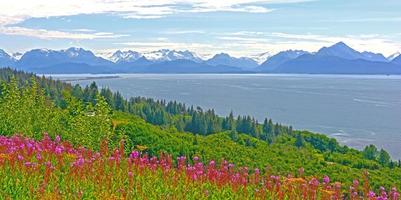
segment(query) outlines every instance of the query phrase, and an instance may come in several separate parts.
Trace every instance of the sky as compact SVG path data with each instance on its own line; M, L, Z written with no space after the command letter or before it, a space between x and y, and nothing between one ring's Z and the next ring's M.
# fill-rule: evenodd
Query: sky
M64 49L71 47L80 47L91 50L100 55L104 55L117 50L132 50L140 52L146 52L161 49L190 50L205 58L224 51L234 56L254 56L266 52L273 54L283 50L300 49L314 52L323 46L329 46L341 40L356 50L382 53L387 56L401 50L401 0L237 0L0 0L0 48L10 53L23 52L35 48Z

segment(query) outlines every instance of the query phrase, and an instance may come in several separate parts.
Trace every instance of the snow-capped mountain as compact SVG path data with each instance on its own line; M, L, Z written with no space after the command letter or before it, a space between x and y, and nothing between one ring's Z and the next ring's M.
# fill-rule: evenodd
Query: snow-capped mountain
M399 52L397 52L387 57L387 60L390 61L394 60L395 58L401 55L401 53Z
M267 60L271 57L272 57L272 54L268 52L264 52L264 53L257 54L250 56L250 58L257 62L259 64L261 64Z
M273 68L266 68L262 71L277 73L298 73L305 74L303 73L312 74L401 74L401 66L396 62L397 58L395 58L393 62L390 63L379 54L380 55L369 52L363 52L361 53L349 47L341 42L329 47L324 47L314 54L305 54L286 61ZM273 57L267 61L267 62L271 61ZM383 63L382 60L386 60Z
M142 55L142 54L138 52L129 50L127 51L121 51L119 50L114 53L113 54L109 59L115 63L132 62L136 61L143 56Z
M202 59L194 53L187 50L183 51L179 51L166 49L161 49L161 50L143 53L143 56L147 59L151 61L158 62L170 61L179 60L188 60L196 62L202 62Z
M19 60L23 55L22 53L18 52L14 53L13 52L12 56L15 60Z
M108 65L112 63L112 62L102 58L96 56L90 51L80 48L71 47L71 48L64 50L37 49L34 49L27 52L21 57L17 64L18 64L19 68L25 69L34 68L40 68L54 65L58 64L69 63L76 63L92 65Z
M217 54L211 58L204 62L206 63L206 64L214 66L219 66L217 65L226 66L230 66L237 67L243 69L252 69L257 67L258 65L258 63L254 60L250 58L244 57L236 58L229 55L225 53L219 53L221 54Z
M343 42L339 42L329 47L324 47L319 50L316 54L316 55L321 56L332 56L346 59L350 60L361 59L370 61L387 62L387 60L382 54L369 52L366 51L362 52L357 51L353 49L347 45Z
M2 67L11 66L15 64L16 60L11 56L3 50L1 48L0 51L0 67Z
M301 50L288 50L286 51L282 51L266 60L264 63L262 63L258 69L262 71L272 71L282 64L288 61L296 58L305 54L310 54L309 52Z
M211 58L207 60L203 60L197 55L189 51L180 51L164 49L156 51L141 53L133 51L117 51L112 54L107 53L107 59L97 56L90 51L82 48L70 48L63 50L39 49L34 49L27 52L22 55L18 53L11 55L0 49L0 67L9 67L37 73L209 73L227 73L250 72L284 73L339 74L401 74L401 55L398 53L386 58L381 54L364 51L365 52L359 52L353 49L341 41L331 46L322 48L316 53L311 53L300 50L293 50L283 51L273 56L268 53L255 54L251 57L241 57L237 58L225 53L216 54ZM266 61L259 65L263 60Z

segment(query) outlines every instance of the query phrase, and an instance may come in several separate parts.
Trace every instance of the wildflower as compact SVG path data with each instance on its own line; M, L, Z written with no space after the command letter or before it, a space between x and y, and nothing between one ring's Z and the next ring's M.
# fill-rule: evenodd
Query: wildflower
M369 191L368 196L367 194L368 198L372 198L376 197L376 195L373 191Z
M55 142L58 143L60 143L61 139L61 138L58 134L55 138Z
M358 187L359 183L359 181L355 179L353 182L354 187Z
M40 161L41 159L42 161L42 157L40 153L37 153L36 155L36 159Z
M56 147L54 152L56 153L54 154L58 154L58 155L62 153L64 149L62 146L58 146Z
M323 179L323 183L325 184L329 184L330 180L330 179L328 176L324 176Z
M312 178L309 183L311 186L318 187L319 183L319 182L316 178Z
M140 155L141 154L137 151L132 151L130 155L130 158L134 159L139 157Z
M260 170L257 168L255 168L255 174L260 174Z
M212 160L209 162L209 166L213 166L214 167L215 166L215 162L216 161Z
M23 164L27 167L31 167L32 165L32 163L30 162L26 162Z

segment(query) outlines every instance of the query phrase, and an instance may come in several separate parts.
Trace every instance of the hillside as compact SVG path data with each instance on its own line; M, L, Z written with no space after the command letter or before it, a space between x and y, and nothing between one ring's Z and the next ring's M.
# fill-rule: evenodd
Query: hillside
M119 147L120 141L124 141L124 155L129 155L134 149L150 156L160 156L160 153L166 153L174 158L182 156L189 158L198 157L201 162L206 163L213 159L220 165L222 158L239 166L247 166L251 168L259 168L262 172L285 176L289 174L296 175L300 168L304 168L304 174L307 178L329 176L332 180L341 182L345 185L343 189L353 184L354 178L363 182L365 172L369 172L369 183L371 188L378 192L380 186L401 188L401 170L400 162L391 161L388 153L373 146L367 146L363 152L338 144L336 140L320 134L294 130L290 126L275 124L267 118L261 125L249 116L240 116L236 118L232 116L222 117L216 115L213 110L204 111L200 108L187 107L179 103L140 98L124 99L118 92L114 93L107 89L99 90L94 83L84 88L8 69L2 69L0 75L2 86L0 90L0 133L8 138L16 134L39 140L43 139L43 133L47 132L51 138L58 138L57 133L64 140L70 142L73 147L83 146L94 151L102 150L102 141L108 141L110 149ZM0 164L3 163L0 174L7 174L11 167L3 160L17 155L8 155L6 150L1 156ZM11 184L18 180L12 176L4 186L8 195L14 194ZM7 142L2 144L0 150L6 148Z

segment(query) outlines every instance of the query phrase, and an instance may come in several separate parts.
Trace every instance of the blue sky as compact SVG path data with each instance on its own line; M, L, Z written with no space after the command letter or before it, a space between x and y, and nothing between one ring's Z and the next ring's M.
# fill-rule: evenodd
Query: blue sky
M114 1L110 0L18 0L6 1L0 0L0 48L10 52L22 52L34 48L64 49L73 46L86 48L100 54L105 54L119 49L143 52L166 48L180 50L188 49L206 57L221 52L226 52L236 56L251 56L265 52L276 53L281 50L296 49L315 51L321 47L330 45L342 40L357 50L367 50L388 55L401 50L401 1L397 0L378 1L374 0L228 0L224 1L198 0L118 0Z

